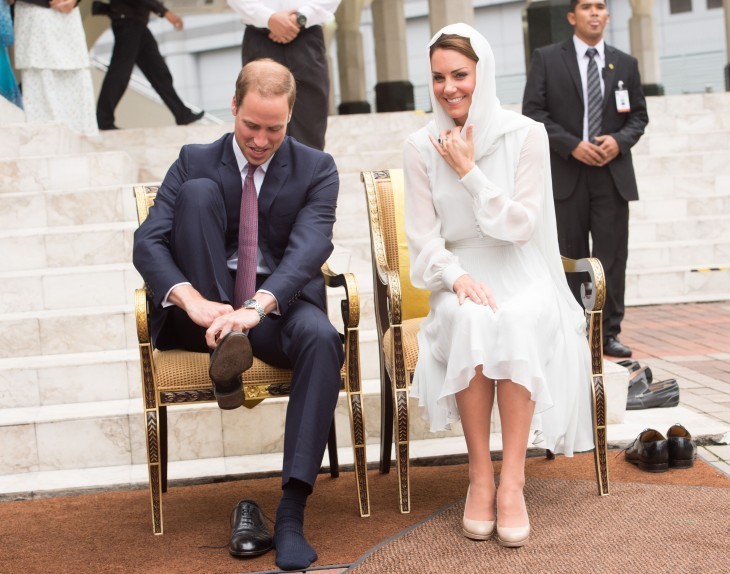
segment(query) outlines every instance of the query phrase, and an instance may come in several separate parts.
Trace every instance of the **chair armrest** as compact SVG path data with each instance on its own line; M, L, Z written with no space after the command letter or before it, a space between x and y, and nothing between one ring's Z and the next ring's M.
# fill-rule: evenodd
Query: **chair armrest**
M135 314L138 340L139 344L149 344L150 340L148 322L148 304L146 287L135 289Z
M348 272L341 274L335 273L326 261L322 267L322 272L325 281L325 285L332 288L341 287L345 288L345 298L341 302L341 307L344 329L355 329L359 327L360 311L360 304L358 288L354 274Z
M564 257L561 257L564 271L567 273L582 272L588 272L590 279L588 282L584 282L581 286L581 297L585 311L601 311L605 303L606 289L606 284L604 271L601 262L596 258L592 257L575 260Z

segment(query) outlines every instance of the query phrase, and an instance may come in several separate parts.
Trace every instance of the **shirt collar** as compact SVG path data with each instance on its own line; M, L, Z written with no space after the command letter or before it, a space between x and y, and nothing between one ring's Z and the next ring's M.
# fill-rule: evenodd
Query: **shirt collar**
M232 139L232 145L238 168L241 174L245 175L246 171L248 167L248 163L234 136ZM263 171L265 175L271 162L275 154L273 154L267 161L259 166Z
M577 56L580 58L584 58L587 49L591 47L575 35L574 34L573 40ZM596 48L598 52L598 58L603 61L604 60L605 44L603 37L599 42L599 43L592 47Z

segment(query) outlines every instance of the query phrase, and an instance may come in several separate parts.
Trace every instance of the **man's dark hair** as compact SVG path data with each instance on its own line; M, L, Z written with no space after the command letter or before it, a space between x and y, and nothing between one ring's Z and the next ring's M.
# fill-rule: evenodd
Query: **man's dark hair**
M573 12L574 13L577 6L581 1L582 0L571 0L570 3L569 8L569 12ZM608 3L605 0L604 1L604 3Z

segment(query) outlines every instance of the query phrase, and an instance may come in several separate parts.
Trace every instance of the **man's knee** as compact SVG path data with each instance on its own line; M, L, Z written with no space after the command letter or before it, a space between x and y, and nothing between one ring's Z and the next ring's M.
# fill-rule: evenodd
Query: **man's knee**
M300 315L294 325L292 325L291 338L295 348L305 349L309 352L314 353L323 360L335 360L338 369L344 360L344 354L342 342L339 334L324 312L313 306L309 311Z
M223 198L218 186L214 181L206 178L186 180L180 187L177 196L175 207L176 211L185 210L192 210L197 213L216 213L225 214L225 206Z

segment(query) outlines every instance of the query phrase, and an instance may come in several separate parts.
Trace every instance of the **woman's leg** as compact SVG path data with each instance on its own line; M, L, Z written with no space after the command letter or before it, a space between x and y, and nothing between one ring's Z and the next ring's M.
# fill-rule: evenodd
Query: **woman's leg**
M510 528L526 526L529 522L523 492L525 481L525 468L526 450L535 403L531 400L529 391L523 386L508 380L500 380L497 384L497 400L501 421L503 444L503 461L500 474L499 489L497 493L498 526Z
M491 414L495 394L494 381L483 376L482 367L478 366L468 388L456 394L456 399L468 450L470 489L464 516L472 520L495 520L495 503L496 491L493 468L490 452L490 432Z

